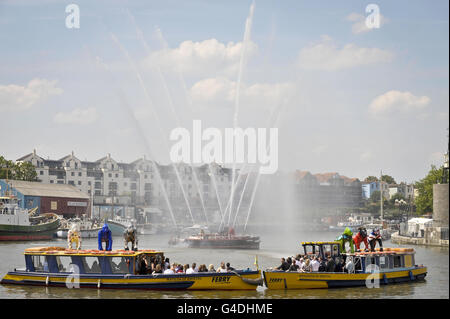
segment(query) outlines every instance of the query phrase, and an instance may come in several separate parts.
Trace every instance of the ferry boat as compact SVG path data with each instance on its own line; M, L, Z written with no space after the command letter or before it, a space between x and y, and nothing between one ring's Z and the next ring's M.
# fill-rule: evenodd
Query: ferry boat
M351 273L343 272L308 272L269 270L263 271L263 275L265 284L268 289L301 289L324 288L336 288L360 286L365 286L367 282L377 279L379 284L387 284L423 280L427 273L427 267L415 264L415 251L411 248L384 248L383 251L377 250L373 252L361 252L340 254L340 242L303 242L304 254L309 256L315 255L326 259L329 255L337 262L345 258L353 260L354 269Z
M0 241L23 240L44 240L51 239L61 223L57 215L52 213L36 214L37 208L31 209L30 210L19 207L17 197L12 195L0 196Z
M25 249L25 268L15 269L7 273L1 280L1 284L9 284L47 286L106 289L138 289L161 290L255 290L258 285L262 285L261 271L243 270L222 273L210 272L202 272L191 274L180 273L172 274L140 274L139 267L142 258L149 258L153 257L157 260L164 260L164 252L152 250L141 250L137 251L119 250L108 251L98 250L69 250L63 247L36 247Z

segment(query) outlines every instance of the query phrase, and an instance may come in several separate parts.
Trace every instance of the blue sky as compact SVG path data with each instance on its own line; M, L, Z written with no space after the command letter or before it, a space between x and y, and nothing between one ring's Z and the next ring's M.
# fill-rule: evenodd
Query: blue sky
M149 146L158 161L168 162L167 142L170 130L181 125L190 129L193 119L200 119L207 125L221 128L232 127L234 99L245 24L252 1L52 1L0 1L0 115L3 132L11 132L12 139L0 139L1 154L13 160L36 149L42 157L60 158L73 151L82 160L96 160L109 153L118 160L131 161L145 154ZM336 171L346 176L362 178L383 171L401 181L411 182L423 178L432 163L440 164L447 147L449 94L448 1L422 1L256 1L241 88L240 127L267 127L271 112L279 112L278 122L272 124L279 128L279 165L281 170L308 170L314 173ZM365 9L370 2L379 5L382 21L380 29L364 29ZM151 107L130 65L120 48L112 39L112 35L118 39L136 65L152 99ZM80 9L80 29L69 29L65 27L66 5L76 3ZM133 115L118 100L118 91L124 93ZM137 129L135 119L142 125L147 145ZM110 73L99 66L98 60L109 66ZM144 41L139 39L136 26L143 31ZM156 119L149 110L153 107L157 114Z

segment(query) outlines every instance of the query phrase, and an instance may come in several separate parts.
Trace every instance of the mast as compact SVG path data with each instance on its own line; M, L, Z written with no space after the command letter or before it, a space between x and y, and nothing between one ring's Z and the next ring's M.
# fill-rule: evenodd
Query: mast
M383 221L384 218L383 213L383 194L382 177L382 170L380 170L380 201L381 205L380 209L381 207L380 213L381 211L381 220Z

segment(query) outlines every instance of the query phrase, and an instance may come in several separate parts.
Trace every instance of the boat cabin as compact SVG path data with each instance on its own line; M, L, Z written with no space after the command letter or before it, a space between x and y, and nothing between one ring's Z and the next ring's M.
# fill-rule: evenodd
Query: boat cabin
M135 275L140 273L140 265L143 259L147 259L148 265L153 257L157 262L164 261L164 256L163 252L152 250L129 251L123 250L108 251L90 250L67 250L63 247L38 247L26 249L24 254L25 256L26 272L33 272L64 273L95 274L101 274L105 275L118 274L131 274Z
M316 256L326 260L328 256L332 256L333 258L338 257L340 257L340 242L335 241L332 241L328 242L302 242L303 249L305 255L316 255Z
M403 268L415 267L415 252L413 248L385 248L381 252L378 247L374 252L360 252L341 254L340 251L340 242L335 242L304 242L302 243L304 254L309 256L314 255L326 260L329 255L336 260L334 261L348 262L349 259L354 263L354 273L363 273L370 272L376 269L382 272L384 270L399 270ZM379 268L375 268L376 265Z

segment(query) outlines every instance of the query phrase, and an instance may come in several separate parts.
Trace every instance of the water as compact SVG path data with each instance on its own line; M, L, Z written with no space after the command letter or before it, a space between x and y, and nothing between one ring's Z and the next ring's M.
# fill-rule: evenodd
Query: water
M134 299L147 298L159 298L164 299L181 298L185 299L198 298L245 298L249 299L280 298L298 299L305 298L332 299L336 298L355 299L368 299L387 298L391 299L420 298L449 298L449 269L448 265L449 255L448 248L438 248L418 246L406 246L416 248L416 263L426 265L429 271L424 282L396 284L370 289L364 287L337 289L299 290L269 290L264 287L258 287L256 291L179 291L175 292L165 291L113 290L79 289L71 289L55 287L36 287L0 285L0 298L92 298L130 298ZM254 261L257 253L260 270L279 265L281 257L291 256L299 252L300 241L329 240L334 240L337 234L328 232L314 233L296 230L294 226L289 229L274 226L275 228L249 226L249 230L261 236L261 250L215 250L195 249L180 247L169 247L168 242L170 235L140 235L139 240L139 248L158 249L164 251L166 256L170 258L171 262L204 264L208 265L212 263L217 268L221 261L230 262L234 268L255 268ZM15 268L24 266L23 249L34 246L66 246L66 240L60 239L49 241L27 242L0 242L0 273L2 277L9 271ZM83 239L82 248L91 249L96 249L97 239ZM123 243L122 237L114 237L113 248L121 248ZM384 247L399 247L385 240Z

